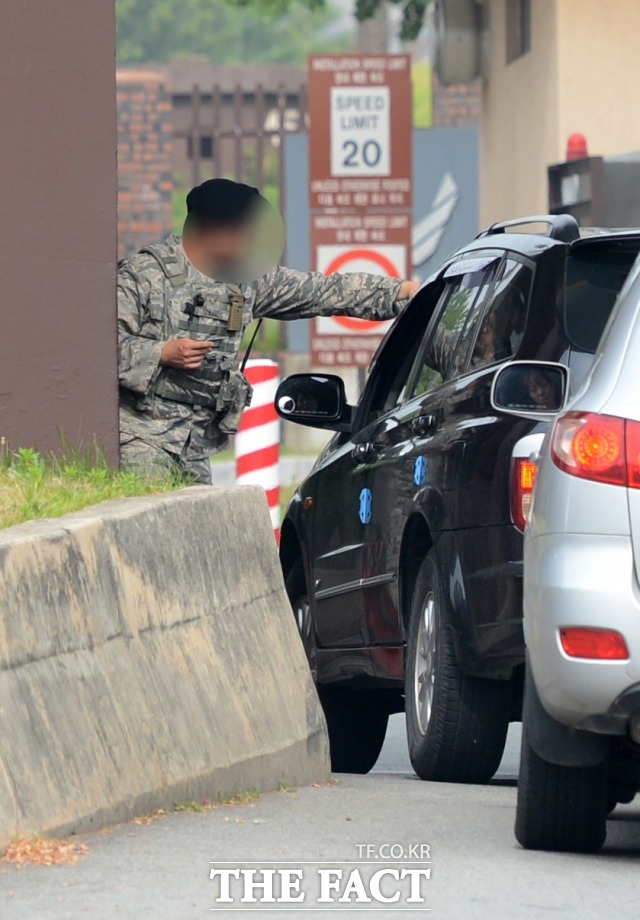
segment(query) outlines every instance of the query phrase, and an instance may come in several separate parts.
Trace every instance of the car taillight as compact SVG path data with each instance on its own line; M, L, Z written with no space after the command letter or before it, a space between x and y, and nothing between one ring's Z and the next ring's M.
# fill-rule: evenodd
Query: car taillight
M511 514L514 525L523 532L529 517L532 505L532 496L537 470L537 465L528 459L520 458L515 458L512 467L511 494Z
M622 418L591 413L570 412L558 419L554 428L551 446L551 455L554 462L560 469L574 476L604 483L640 488L640 423Z
M561 645L564 651L569 657L603 660L627 660L630 655L624 638L618 631L604 628L578 627L565 627L559 629Z
M626 439L627 485L631 488L640 488L640 423L628 420L625 427Z

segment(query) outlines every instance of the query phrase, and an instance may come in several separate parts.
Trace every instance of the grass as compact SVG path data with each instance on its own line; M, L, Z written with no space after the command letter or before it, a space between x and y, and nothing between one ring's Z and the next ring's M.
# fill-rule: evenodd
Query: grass
M181 487L185 482L178 476L168 480L155 475L112 469L98 450L83 456L70 454L66 457L44 456L32 449L24 448L14 451L8 449L0 438L0 529L32 520L60 516L109 499L153 494Z
M0 438L0 528L9 527L29 521L65 515L109 499L140 496L160 493L183 487L186 482L178 475L168 480L151 474L132 471L122 471L112 468L98 452L82 457L72 455L66 458L46 457L27 447L11 452ZM281 506L283 513L296 488L295 484L281 487ZM233 450L229 449L215 456L213 460L233 460Z
M298 791L296 787L291 786L285 782L280 782L278 786L278 791L288 793L295 793Z

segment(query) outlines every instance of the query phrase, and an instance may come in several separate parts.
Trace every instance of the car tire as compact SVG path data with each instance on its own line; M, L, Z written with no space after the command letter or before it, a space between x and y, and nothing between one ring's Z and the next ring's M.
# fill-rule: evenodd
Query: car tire
M304 566L302 559L298 558L289 572L285 580L285 586L298 628L301 639L314 679L316 675L316 645L314 625Z
M332 771L342 773L365 774L371 770L377 761L384 742L388 724L389 712L388 706L383 696L373 691L359 691L348 688L319 686L318 690L328 727Z
M511 696L511 683L479 678L466 674L458 664L453 640L450 603L443 585L435 551L431 549L421 565L412 598L405 681L406 724L410 759L416 774L423 780L462 783L486 783L492 778L501 761L509 723Z
M525 849L559 851L581 853L593 853L601 848L606 838L606 822L608 807L608 762L586 767L568 767L547 762L538 756L530 744L526 723L523 727L515 832L517 840Z

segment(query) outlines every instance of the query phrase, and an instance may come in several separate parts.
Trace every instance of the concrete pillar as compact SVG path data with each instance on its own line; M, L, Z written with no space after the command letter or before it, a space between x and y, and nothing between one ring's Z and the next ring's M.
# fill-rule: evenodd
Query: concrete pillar
M115 292L116 220L115 9L114 0L55 0L3 0L0 34L0 102L2 185L0 216L0 432L12 446L34 446L44 451L59 449L61 436L77 449L96 440L114 463L118 455Z

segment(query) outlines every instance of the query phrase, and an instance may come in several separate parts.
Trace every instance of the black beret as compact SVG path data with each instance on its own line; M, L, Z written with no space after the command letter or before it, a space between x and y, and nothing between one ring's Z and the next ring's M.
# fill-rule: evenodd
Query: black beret
M186 200L188 214L192 213L205 220L222 224L230 224L240 222L252 215L259 206L266 203L265 199L261 196L257 188L245 184L222 178L216 178L207 180L194 188L188 193Z

